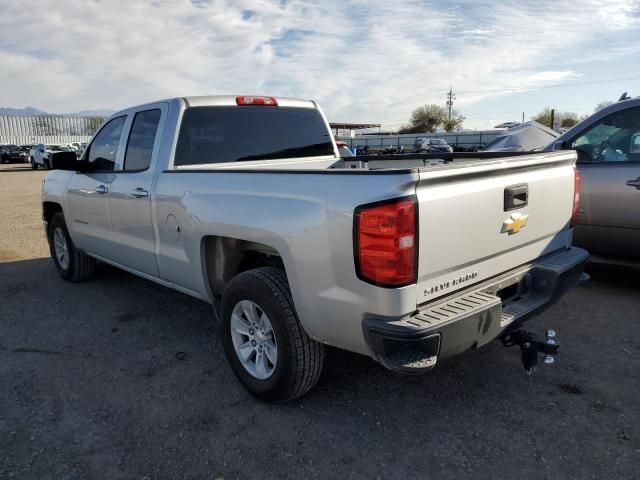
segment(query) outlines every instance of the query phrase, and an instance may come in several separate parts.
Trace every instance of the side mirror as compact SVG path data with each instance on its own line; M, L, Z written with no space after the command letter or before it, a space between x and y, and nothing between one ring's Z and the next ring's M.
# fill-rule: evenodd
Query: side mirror
M558 141L553 144L552 151L566 150L570 149L570 145L569 142L565 141Z
M72 171L84 171L85 162L78 161L76 154L73 152L57 152L51 154L50 162L52 169Z

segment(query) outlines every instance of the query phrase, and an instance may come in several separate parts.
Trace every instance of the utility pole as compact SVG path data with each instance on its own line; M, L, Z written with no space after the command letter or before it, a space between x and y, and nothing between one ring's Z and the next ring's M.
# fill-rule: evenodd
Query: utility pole
M452 90L451 86L450 89L448 93L447 94L447 100L446 104L448 109L448 118L449 124L451 121L452 113L453 99L454 101L456 99L455 95Z

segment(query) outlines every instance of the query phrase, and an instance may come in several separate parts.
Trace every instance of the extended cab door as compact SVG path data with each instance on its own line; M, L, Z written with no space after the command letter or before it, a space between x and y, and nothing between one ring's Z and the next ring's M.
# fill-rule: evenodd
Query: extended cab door
M114 241L117 246L111 259L116 262L151 276L158 276L158 271L155 254L155 236L152 218L152 190L163 125L166 114L166 104L158 104L130 114L132 119L125 147L122 170L116 172L110 188L110 204Z
M114 172L119 154L122 149L122 135L126 119L126 114L112 119L101 128L85 151L83 158L88 162L90 171L73 174L68 187L67 197L68 201L67 222L74 243L77 247L105 258L109 258L113 249L113 234L111 224L109 205L109 189L115 177Z
M574 235L574 243L585 248L593 253L607 256L640 258L640 176L640 107L635 107L612 113L580 133L569 142L570 146L578 152L578 167L581 173L582 184L580 213Z

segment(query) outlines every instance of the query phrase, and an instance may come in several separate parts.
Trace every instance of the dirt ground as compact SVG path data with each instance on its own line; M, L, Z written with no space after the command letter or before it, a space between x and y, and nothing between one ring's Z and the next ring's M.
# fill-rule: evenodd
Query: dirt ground
M557 329L561 350L557 363L530 379L522 373L518 349L506 349L497 343L440 363L432 373L422 376L401 376L388 372L368 358L331 349L320 382L310 394L288 405L272 406L257 402L240 387L227 364L207 304L103 265L91 281L72 285L61 280L49 258L40 218L39 195L43 174L18 165L1 165L0 180L0 478L38 479L291 478L482 478L623 479L640 478L640 273L629 270L591 267L592 280L565 296L556 306L528 324L532 330Z

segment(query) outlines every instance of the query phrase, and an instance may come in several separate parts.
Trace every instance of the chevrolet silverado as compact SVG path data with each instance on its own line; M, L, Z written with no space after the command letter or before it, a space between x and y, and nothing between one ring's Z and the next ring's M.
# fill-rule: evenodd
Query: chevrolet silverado
M266 401L288 401L312 389L321 372L326 344L366 355L393 371L415 373L431 370L438 360L501 338L506 345L520 345L530 367L539 353L556 353L544 343L517 333L522 322L545 309L578 281L588 253L571 245L573 224L578 210L579 184L573 151L526 154L419 154L341 158L324 115L315 102L283 98L242 96L180 97L127 109L114 114L97 132L79 160L72 154L56 156L42 189L43 222L54 264L63 278L74 283L89 278L99 260L212 304L226 356L236 376L252 394Z

